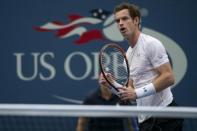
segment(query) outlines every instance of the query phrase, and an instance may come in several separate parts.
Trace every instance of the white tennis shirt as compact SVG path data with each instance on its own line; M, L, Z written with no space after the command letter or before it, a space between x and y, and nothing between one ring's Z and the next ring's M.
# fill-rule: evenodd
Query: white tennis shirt
M141 33L138 40L136 44L133 48L129 47L126 53L128 60L130 68L130 77L133 81L134 88L139 88L143 86L152 82L158 75L154 68L158 67L167 62L169 62L169 60L165 49L161 42L155 38L152 37L148 35ZM153 95L147 96L136 100L137 104L137 106L157 106L164 107L171 103L173 99L173 96L171 92L171 88L169 87ZM149 118L151 117L147 115L139 115L138 117L139 123L140 123Z

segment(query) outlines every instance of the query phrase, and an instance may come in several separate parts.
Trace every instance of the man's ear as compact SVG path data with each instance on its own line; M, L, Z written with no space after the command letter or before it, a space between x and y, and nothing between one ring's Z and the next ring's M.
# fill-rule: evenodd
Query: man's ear
M134 24L138 26L140 21L139 18L140 17L135 17L134 20Z

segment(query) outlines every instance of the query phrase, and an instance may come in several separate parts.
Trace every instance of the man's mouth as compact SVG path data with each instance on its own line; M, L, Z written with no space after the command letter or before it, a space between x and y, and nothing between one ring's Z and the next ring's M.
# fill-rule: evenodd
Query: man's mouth
M121 33L125 33L126 32L126 28L122 27L121 26L120 31Z

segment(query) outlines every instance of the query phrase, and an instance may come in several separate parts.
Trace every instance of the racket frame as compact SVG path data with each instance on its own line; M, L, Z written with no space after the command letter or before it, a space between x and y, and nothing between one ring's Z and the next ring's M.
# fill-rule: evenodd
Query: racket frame
M121 53L123 56L126 63L127 73L127 80L125 84L122 86L127 86L128 85L130 72L129 67L128 60L126 56L125 50L117 44L115 43L111 43L107 44L101 48L99 55L99 65L101 69L101 73L102 72L105 79L111 87L112 87L117 91L119 90L108 80L106 75L105 74L102 64L102 56L104 52L105 49L108 48L114 48L114 47L118 49Z

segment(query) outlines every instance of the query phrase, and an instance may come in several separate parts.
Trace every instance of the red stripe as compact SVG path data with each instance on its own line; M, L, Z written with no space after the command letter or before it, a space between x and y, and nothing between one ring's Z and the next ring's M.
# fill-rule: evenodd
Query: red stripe
M49 29L44 29L41 27L33 27L36 31L43 32L44 32L53 31Z
M68 16L70 21L74 21L78 19L83 18L83 17L77 14L73 14Z
M103 39L103 36L101 32L99 31L101 30L90 30L90 31L83 33L80 38L76 41L74 42L77 44L81 45L89 42L94 40Z
M64 23L59 21L52 21L52 23L56 25L61 25L59 26L64 25Z

